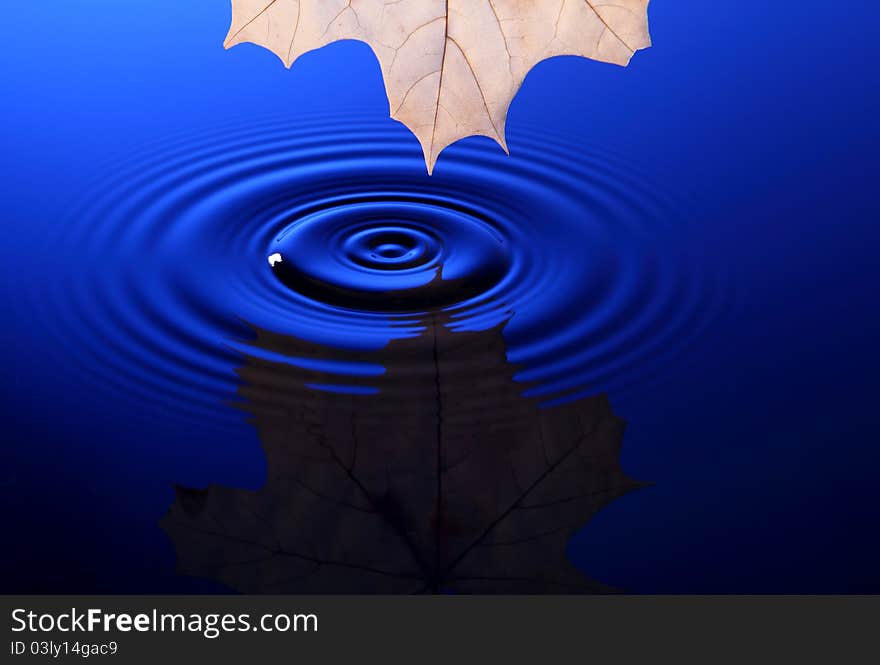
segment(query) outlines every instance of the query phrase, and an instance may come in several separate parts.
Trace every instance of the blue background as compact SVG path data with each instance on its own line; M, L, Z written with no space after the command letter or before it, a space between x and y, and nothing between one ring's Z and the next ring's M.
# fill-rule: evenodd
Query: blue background
M655 0L650 8L654 48L636 55L629 70L573 58L556 58L533 69L510 111L508 126L549 127L577 143L608 147L689 203L688 243L724 275L725 310L663 377L611 395L615 410L629 421L623 460L627 472L656 485L616 501L571 542L571 557L598 580L638 592L880 592L880 407L878 212L878 19L872 3ZM115 161L160 138L270 114L296 117L340 109L382 119L388 112L378 65L364 44L340 43L304 57L288 72L267 52L247 44L226 53L221 46L229 22L229 1L57 0L52 3L7 3L0 67L3 149L0 159L0 288L2 385L0 475L4 519L2 591L171 592L218 590L213 584L174 576L174 550L156 524L173 498L171 484L260 486L264 472L255 435L243 421L216 432L114 407L81 376L58 368L58 354L77 355L41 290L58 278L64 252L56 240L75 199Z

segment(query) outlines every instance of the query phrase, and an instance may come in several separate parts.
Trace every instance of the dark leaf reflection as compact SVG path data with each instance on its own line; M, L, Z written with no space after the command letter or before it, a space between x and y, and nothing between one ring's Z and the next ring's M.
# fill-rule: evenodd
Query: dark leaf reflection
M206 489L181 488L162 525L176 545L181 573L218 580L245 593L575 593L609 590L583 576L566 558L567 540L607 503L642 484L625 476L618 462L624 426L603 394L548 409L521 395L524 385L513 380L517 368L508 362L502 325L480 332L452 331L445 313L425 314L421 335L394 341L377 353L342 352L264 330L255 330L254 351L239 370L241 407L250 414L269 464L265 487L252 491L213 485ZM370 363L365 371L340 374L339 369L353 363Z

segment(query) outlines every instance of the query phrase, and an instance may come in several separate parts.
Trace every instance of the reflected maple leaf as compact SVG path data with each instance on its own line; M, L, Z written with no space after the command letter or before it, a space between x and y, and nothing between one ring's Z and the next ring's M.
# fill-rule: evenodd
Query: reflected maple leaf
M440 152L458 139L473 135L489 136L506 150L505 125L508 109L529 70L540 61L558 55L577 55L626 66L636 50L650 46L647 12L649 0L617 0L600 2L588 0L232 0L232 23L225 43L227 47L248 41L270 49L289 67L302 54L338 40L350 39L364 41L373 49L382 69L392 117L406 125L421 142L428 171L432 171Z
M214 485L204 490L177 488L177 499L161 523L176 545L181 573L215 579L245 593L410 593L447 591L463 593L560 593L609 590L585 578L566 558L567 540L607 503L642 484L626 477L618 461L624 426L602 395L547 409L520 395L524 385L513 380L516 367L508 363L501 325L485 332L452 332L444 315L429 315L422 335L394 341L377 353L357 353L334 350L258 329L252 353L240 369L242 408L251 414L267 459L268 479L257 492ZM338 364L367 361L386 368L346 378L341 388Z

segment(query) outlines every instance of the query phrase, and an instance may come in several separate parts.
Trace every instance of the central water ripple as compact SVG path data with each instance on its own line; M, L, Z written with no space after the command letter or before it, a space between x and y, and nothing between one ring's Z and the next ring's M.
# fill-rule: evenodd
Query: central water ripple
M501 232L476 210L470 210L454 201L402 193L387 192L361 197L334 198L317 202L310 210L290 212L295 218L273 241L269 249L269 262L279 280L293 291L316 300L356 310L366 309L385 312L416 311L466 303L471 299L489 293L510 268L509 246Z
M167 416L221 421L235 415L223 405L234 394L243 341L251 325L326 346L357 350L379 349L392 339L417 335L424 325L419 313L444 308L453 329L482 330L507 320L504 333L510 361L519 365L523 389L548 401L625 388L675 359L713 319L721 304L716 275L683 243L690 221L679 204L620 158L536 131L510 131L511 158L486 141L471 140L446 151L433 177L426 176L419 148L408 132L383 118L324 118L315 121L224 127L166 142L114 166L60 225L58 278L45 298L44 322L63 335L66 352L60 359L91 379L97 390L124 391L135 409L157 408ZM357 368L339 369L341 385Z

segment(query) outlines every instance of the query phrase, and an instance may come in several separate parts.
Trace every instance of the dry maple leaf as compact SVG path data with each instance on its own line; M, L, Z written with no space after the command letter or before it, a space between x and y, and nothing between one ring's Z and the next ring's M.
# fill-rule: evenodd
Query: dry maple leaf
M225 44L227 48L246 41L266 47L280 57L288 68L302 54L338 40L351 39L365 42L372 48L380 63L393 118L407 126L420 140L430 174L441 150L459 139L473 135L485 135L497 141L506 151L505 122L508 109L529 70L540 61L558 55L577 55L626 66L636 50L650 46L647 13L648 0L232 0L232 24Z
M214 485L205 490L178 488L177 499L161 523L176 545L180 572L218 580L244 593L411 593L449 591L464 593L559 593L605 591L609 588L585 578L566 558L567 540L608 502L642 485L624 475L618 460L624 426L602 395L547 409L520 395L524 385L513 380L517 368L507 362L501 326L484 332L450 332L441 315L431 315L421 336L391 342L383 351L365 354L333 350L259 329L252 345L273 357L249 356L240 371L242 408L251 414L267 459L267 483L256 492ZM385 367L385 373L344 379L359 395L319 389L340 382L340 376L321 369L321 364L369 360ZM300 358L297 366L274 357Z

